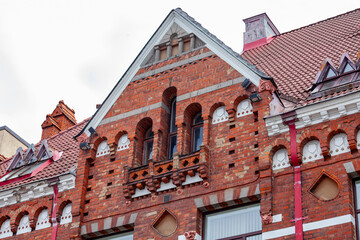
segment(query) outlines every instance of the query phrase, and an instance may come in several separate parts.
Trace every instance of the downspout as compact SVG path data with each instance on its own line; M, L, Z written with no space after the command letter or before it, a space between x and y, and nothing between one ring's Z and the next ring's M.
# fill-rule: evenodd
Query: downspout
M294 187L295 209L295 219L292 221L295 221L295 232L296 240L303 240L303 228L302 205L302 195L301 184L302 186L301 177L301 170L297 155L296 129L295 125L296 117L296 111L292 111L281 115L283 120L284 124L289 126L290 134L290 144L291 160L293 168L294 176Z
M52 215L51 217L52 221L52 227L51 240L56 240L57 236L58 224L56 216L57 210L58 189L58 179L56 178L49 182L49 186L52 186L53 188L53 198Z

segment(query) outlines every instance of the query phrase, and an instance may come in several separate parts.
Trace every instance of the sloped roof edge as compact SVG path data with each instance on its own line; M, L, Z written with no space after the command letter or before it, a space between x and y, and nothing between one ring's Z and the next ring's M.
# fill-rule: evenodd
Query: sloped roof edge
M258 87L261 78L269 80L273 79L268 76L246 60L222 42L214 35L204 28L190 16L179 8L178 8L171 11L164 20L137 56L109 94L83 129L74 137L75 139L83 133L90 137L90 132L87 130L91 127L96 128L114 103L131 81L140 68L140 66L152 49L153 46L156 45L158 40L160 40L173 23L175 23L182 27L185 31L192 32L203 41L205 42L207 47L234 68L251 81Z
M30 146L30 144L17 134L8 127L5 125L0 127L0 132L1 130L5 130L7 131L21 142L28 147Z

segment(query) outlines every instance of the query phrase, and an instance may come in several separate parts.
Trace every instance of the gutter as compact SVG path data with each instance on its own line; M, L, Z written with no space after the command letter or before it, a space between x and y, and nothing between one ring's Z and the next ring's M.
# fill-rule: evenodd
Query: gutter
M51 219L52 223L52 227L51 240L56 240L57 236L58 227L59 225L57 221L56 215L57 211L58 190L58 188L59 178L53 178L49 180L49 186L52 186L53 188L53 197L52 214Z
M295 240L303 240L303 227L302 206L302 191L301 187L302 183L301 178L301 170L297 155L296 129L295 124L296 120L297 120L296 116L297 116L295 111L292 111L281 115L284 124L289 126L290 132L290 142L291 162L293 167L294 177L294 190L295 212L295 220L291 220L295 222Z

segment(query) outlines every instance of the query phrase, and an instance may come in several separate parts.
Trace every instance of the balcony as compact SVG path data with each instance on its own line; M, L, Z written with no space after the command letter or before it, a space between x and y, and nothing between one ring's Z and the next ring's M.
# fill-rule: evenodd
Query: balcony
M147 165L135 168L125 168L125 173L124 194L127 199L132 199L176 188L182 188L183 186L199 182L208 181L208 165L209 159L208 148L202 145L200 151L189 155L181 156L175 154L173 159L165 161L159 162L150 161L149 165Z

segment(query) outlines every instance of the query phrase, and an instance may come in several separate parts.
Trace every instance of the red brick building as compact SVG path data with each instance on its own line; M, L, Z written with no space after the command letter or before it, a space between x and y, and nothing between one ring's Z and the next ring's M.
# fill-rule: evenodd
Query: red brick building
M11 237L21 239L272 239L356 239L360 184L356 182L360 168L359 160L360 62L360 10L355 10L281 35L265 13L245 20L244 51L240 56L179 8L170 13L96 112L90 119L62 131L24 152L19 150L12 158L1 165L2 177L0 181L0 238ZM66 121L68 111L60 111ZM36 179L44 183L35 186Z

